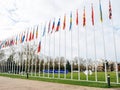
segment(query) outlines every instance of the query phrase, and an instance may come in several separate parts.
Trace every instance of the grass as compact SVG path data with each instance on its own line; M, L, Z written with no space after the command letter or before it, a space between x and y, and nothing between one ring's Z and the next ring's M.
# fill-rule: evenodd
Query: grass
M97 80L103 82L105 82L105 73L103 72L97 72ZM116 73L114 72L107 72L108 75L109 73L111 78L111 82L117 83L115 82L117 82L116 77ZM94 71L92 75L88 75L88 80L93 81L95 81L95 74ZM86 75L82 72L80 72L80 80L86 80ZM73 75L73 79L78 80L78 73L75 73L74 71ZM66 74L66 78L69 79L71 79L71 73L67 73L69 74ZM60 77L60 78L64 78L64 74L60 74ZM59 77L59 75L57 74L55 74L54 77L57 78ZM54 74L49 74L49 78L50 76L52 79L53 75ZM46 74L44 76L47 77L48 77L48 73L44 73ZM40 76L43 76L43 75L44 74L40 74ZM39 77L39 74L36 74L37 77L38 75ZM120 77L119 79L119 84L120 82ZM36 76L35 75L35 74L32 75Z
M56 75L53 77L57 78L55 79L52 78L52 74L49 75L50 77L51 78L47 78L48 76L48 74L46 74L44 75L45 77L44 79L43 76L43 74L40 74L40 77L37 76L39 76L38 72L36 75L37 77L34 77L34 73L32 77L31 76L30 74L29 76L29 80L46 81L45 82L61 83L64 84L79 85L82 86L97 87L104 88L108 88L108 87L107 83L94 82L80 81L75 80L78 78L77 77L78 74L77 73L73 73L73 78L74 80L67 80L71 78L70 77L71 73L68 73L66 77L68 79L64 80L66 79L58 79L58 74L54 74ZM26 75L21 75L7 74L0 73L0 76L10 77L11 78L15 78L26 79ZM115 84L111 83L111 87L109 88L118 88L119 87L120 89L120 84ZM101 78L102 80L100 81L104 80L104 73L103 72L99 72L98 75L99 75L98 78L102 77ZM81 73L81 78L82 80L86 79L85 75ZM90 79L91 77L91 81L94 81L94 73L93 76L89 76ZM64 74L60 74L60 78L64 78ZM116 81L114 79L116 78L111 78L111 81ZM110 74L112 75L111 72ZM113 75L114 77L114 72Z

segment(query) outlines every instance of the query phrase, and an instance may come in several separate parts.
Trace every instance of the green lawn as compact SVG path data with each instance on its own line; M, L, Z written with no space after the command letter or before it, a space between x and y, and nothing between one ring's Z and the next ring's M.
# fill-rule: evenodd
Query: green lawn
M48 82L61 83L66 84L79 85L83 86L96 87L104 88L108 88L107 84L106 83L92 82L81 81L67 80L59 79L55 79L49 78L51 79L45 78L35 77L31 77L31 75L29 75L29 80L33 80L44 81ZM0 76L10 77L13 78L17 78L26 79L26 75L20 75L6 74L0 74ZM111 88L116 88L120 87L120 84L111 84ZM57 76L59 75L55 74L55 78L59 77ZM71 73L67 74L70 75L70 74ZM43 74L40 75L43 76ZM49 75L52 76L52 74ZM38 75L40 74L35 74Z
M103 72L97 72L97 81L105 82L105 73ZM116 77L116 73L114 72L107 72L107 74L110 74L111 82L117 82ZM93 71L92 75L88 75L88 80L91 81L96 81L95 77L95 73ZM52 79L53 75L53 74L50 74L46 73L43 75L42 73L40 74L37 73L36 76L47 77L51 77ZM80 72L80 80L86 80L86 75L82 72ZM73 73L73 78L74 80L78 80L78 73L73 72L75 73ZM66 74L66 79L71 79L71 73L67 73L69 74ZM54 74L54 76L55 78L59 78L59 74ZM64 74L60 74L60 78L64 78ZM119 79L119 84L120 82L120 77ZM34 72L33 75L34 76L35 76Z
M50 82L61 83L66 84L79 85L84 86L97 87L106 88L108 87L107 84L108 83L93 82L83 81L78 81L78 73L73 73L73 80L69 80L67 79L71 79L71 73L66 74L66 81L64 78L64 74L60 74L60 78L62 79L58 79L59 75L58 74L54 74L54 78L56 79L53 79L53 74L49 74L49 77L51 78L46 78L48 77L48 73L45 73L44 76L41 72L41 74L37 73L35 74L33 73L31 77L31 73L29 73L29 79L32 80L37 80ZM17 78L26 79L26 75L20 75L16 74L18 75L10 74L6 74L0 73L0 76L5 76L13 78ZM98 81L102 81L104 82L105 80L105 76L104 72L98 72ZM113 72L107 72L110 74L111 78L111 82L116 82L116 74ZM88 80L93 81L95 81L95 75L93 72L93 74L88 76ZM80 73L80 80L86 80L86 75L84 73ZM120 87L120 84L115 84L111 83L111 87L116 87L114 88ZM119 80L120 82L120 77ZM34 77L35 76L37 77Z

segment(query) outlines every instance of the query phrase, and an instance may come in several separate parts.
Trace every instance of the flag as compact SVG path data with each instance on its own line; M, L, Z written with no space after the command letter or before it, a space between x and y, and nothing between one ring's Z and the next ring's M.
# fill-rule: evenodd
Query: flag
M78 20L78 10L76 10L76 24L77 26L79 21Z
M92 10L91 14L92 22L93 27L94 25L94 15L93 4L92 4L91 8Z
M44 27L42 36L46 35L45 34L46 29L46 25L45 23Z
M25 37L25 33L22 37L22 42L23 44Z
M51 21L49 21L48 28L48 34L50 31Z
M14 42L13 37L10 41L10 46L14 45ZM5 48L5 45L4 46Z
M109 19L112 19L112 11L111 4L110 0L109 1Z
M103 22L102 13L101 1L102 0L99 0L99 4L100 14L100 21Z
M38 27L37 25L36 34L36 40L38 37Z
M70 14L70 23L69 30L73 29L72 28L72 11Z
M22 41L23 35L21 33L20 39L20 43L22 43Z
M84 6L83 17L83 28L86 24L86 16L85 12L85 8Z
M66 15L64 15L63 27L63 31L66 27Z
M39 53L41 49L41 41L40 41L37 49L37 53Z
M27 30L26 41L27 43L28 40L28 32Z
M52 29L51 33L52 33L55 27L55 20L54 20L52 25Z
M33 40L32 39L32 33L30 31L29 37L29 41Z
M18 36L16 36L16 40L15 44L17 45Z
M60 27L60 17L59 20L57 24L56 31L56 32L59 31Z

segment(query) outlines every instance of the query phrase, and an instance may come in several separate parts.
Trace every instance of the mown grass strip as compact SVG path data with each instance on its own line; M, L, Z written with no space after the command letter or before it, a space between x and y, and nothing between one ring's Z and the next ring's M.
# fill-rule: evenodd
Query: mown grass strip
M66 84L75 85L84 86L95 87L104 88L108 88L107 83L91 82L83 81L66 80L60 79L44 78L38 77L32 77L30 75L28 80L34 80L41 81L50 82L57 83ZM27 79L26 76L19 75L7 74L1 74L0 72L0 76L11 77L9 78L14 78ZM120 88L120 84L111 84L111 87L109 88Z

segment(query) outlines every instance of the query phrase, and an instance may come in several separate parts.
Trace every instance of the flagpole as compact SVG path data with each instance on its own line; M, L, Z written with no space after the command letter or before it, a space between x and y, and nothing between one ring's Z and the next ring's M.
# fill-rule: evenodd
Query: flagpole
M33 69L34 65L33 60L33 56L31 56L32 58L32 63L30 63L31 67L31 76L33 76L33 72L34 70ZM32 38L33 38L33 37L32 36ZM32 54L33 54L33 53L32 52ZM34 75L35 75L35 74L34 73Z
M29 54L27 61L27 74L29 71L29 67L30 55L30 43L32 42L29 42L28 45L28 53L29 51L28 56Z
M31 76L33 76L33 57L32 55L32 59L31 70Z
M49 59L48 64L48 77L49 79L49 75L50 67L50 42L51 38L50 34L48 34L49 36L49 56L48 61Z
M80 80L80 58L79 60L80 56L80 50L79 52L80 48L79 46L80 46L79 42L80 44L79 37L79 33L80 33L79 29L79 25L78 14L78 8L76 11L76 23L78 34L78 80Z
M39 60L39 78L41 75L40 76L41 73L41 60ZM42 37L40 35L41 39L39 40L42 40ZM41 31L42 29L42 24L41 26ZM38 36L37 35L37 37L38 37ZM40 48L41 48L41 47L40 46Z
M114 55L116 63L116 78L117 80L116 81L118 85L119 82L118 69L117 59L117 55L116 42L115 33L114 28L112 33L113 35L114 50ZM112 16L112 10L111 1L109 0L109 18L112 26L114 26Z
M102 31L103 35L102 33L103 41L103 45L104 53L104 57L105 69L105 82L107 82L107 77L106 64L106 56L105 43L104 33L103 26L103 22L102 13L101 0L99 0L99 4L100 14L100 19L102 27Z
M95 61L94 62L96 61L97 57L96 56L96 41L95 37L96 35L94 27L95 28L93 25L94 33L94 57L95 55L94 59ZM97 83L97 67L96 62L95 64L95 79Z
M64 70L64 79L66 79L66 30L65 31L64 35L65 37L65 41L64 39L65 43L64 41L65 45L64 43L65 47L65 57Z
M92 14L91 12L92 24L94 32L94 62L95 62L97 58L96 55L96 41L95 36L96 36L94 23L94 16L93 3L91 3L91 8ZM97 67L96 63L94 63L95 65L95 80L97 83Z
M61 30L59 30L59 73L58 77L60 80L60 46L61 34Z
M37 56L35 54L35 75L36 77L36 73L37 65Z
M28 44L27 43L26 48L26 55L25 66L25 74L27 72L27 68L26 68L28 56L28 46L27 48Z
M80 26L76 26L78 27L77 31L78 30L78 80L80 80L80 50L79 52L80 48L80 44L79 43L80 43L79 38L79 34L80 36L79 32L80 34L79 27Z
M105 69L105 80L107 83L107 76L106 63L106 55L105 42L104 31L103 26L103 22L102 24L102 31L103 35L102 33L103 39L103 43L104 53L104 57Z
M73 52L72 47L72 28L71 31L71 79L73 79L73 66L72 63L73 65L72 60L72 50Z
M43 72L43 77L45 77L45 71L44 73L45 69L45 63L46 57L45 59L45 54L46 42L46 35L45 35L44 48L44 59Z
M77 61L78 67L78 80L80 80L80 61L79 60L80 56L79 53L80 55L79 50L79 26L78 13L78 8L76 11L76 23L78 34L78 39L77 37L78 41L78 63Z
M40 62L40 58L39 61L39 78L40 76L41 72L40 74L41 70L40 72L40 67L41 63Z
M118 70L117 57L117 53L116 44L115 31L113 29L113 33L112 31L113 35L113 39L114 45L114 54L116 62L116 75L117 83L119 83ZM113 23L113 19L109 20L111 21L111 25L114 26Z
M88 82L88 64L87 60L88 56L88 52L87 41L87 33L86 26L84 27L85 29L85 35L86 47L86 70L87 72L86 79Z
M55 32L53 28L54 34L54 54L53 65L53 79L54 77L54 66L55 54Z

